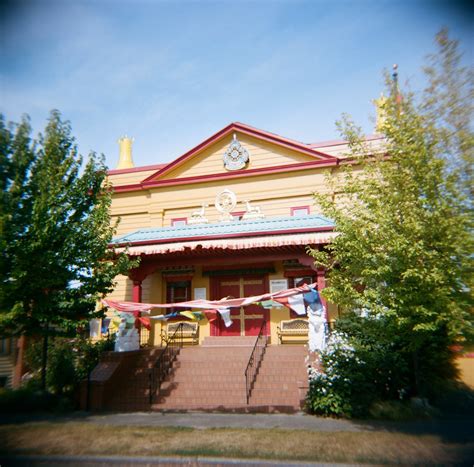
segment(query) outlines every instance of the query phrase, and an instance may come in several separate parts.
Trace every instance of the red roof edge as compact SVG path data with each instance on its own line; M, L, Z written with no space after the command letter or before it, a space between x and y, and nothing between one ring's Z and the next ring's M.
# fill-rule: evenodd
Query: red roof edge
M236 131L268 141L272 142L281 146L290 148L314 157L318 159L328 160L337 160L337 158L328 154L318 151L303 143L288 139L275 134L271 133L237 122L233 122L228 125L187 152L173 161L166 165L150 176L143 180L143 182L149 182L153 180L158 176L167 173L176 167L180 165L197 153L231 132Z

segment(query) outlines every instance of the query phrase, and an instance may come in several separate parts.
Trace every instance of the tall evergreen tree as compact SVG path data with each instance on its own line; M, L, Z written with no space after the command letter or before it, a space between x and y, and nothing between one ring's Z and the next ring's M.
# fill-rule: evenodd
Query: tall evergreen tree
M470 192L466 187L472 187L471 166L473 152L472 101L465 101L463 97L472 92L472 71L462 68L456 42L449 39L445 30L436 37L440 52L431 58L432 64L428 69L429 86L421 98L404 91L402 100L392 81L387 79L389 97L383 105L384 121L382 128L386 146L382 154L374 155L365 144L359 129L345 116L341 124L343 134L350 144L353 168L363 168L360 172L349 167L340 180L329 179L334 191L341 191L347 202L344 206L337 200L317 195L317 200L326 215L334 219L339 235L325 252L312 252L317 262L329 268L330 285L323 293L330 300L341 305L345 310L363 310L371 317L383 316L400 344L399 350L410 356L412 376L413 393L427 395L434 383L455 376L455 370L449 349L450 345L472 332L473 226Z
M73 331L101 313L96 310L97 300L112 290L115 276L128 270L131 264L125 254L117 255L108 247L116 228L111 222L109 211L111 200L110 188L106 181L106 168L102 157L91 153L86 164L78 153L69 123L62 120L59 111L52 111L46 129L37 142L30 140L31 128L28 118L24 117L19 125L6 124L4 117L0 116L0 165L1 169L0 242L3 252L0 267L1 280L0 303L0 335L9 336L46 334L54 330L65 333Z

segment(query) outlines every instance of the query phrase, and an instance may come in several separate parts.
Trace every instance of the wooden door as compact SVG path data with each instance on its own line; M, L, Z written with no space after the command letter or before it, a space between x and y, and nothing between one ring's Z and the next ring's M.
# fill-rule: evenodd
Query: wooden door
M258 305L250 305L245 307L232 308L230 315L233 322L231 326L226 327L223 320L219 317L215 330L215 335L226 336L257 336L264 318L267 320L266 334L268 335L270 327L268 321L269 315L268 311ZM228 277L214 278L214 299L220 299L224 297L229 297L236 298L264 294L267 290L267 279L263 276L244 276L240 277Z

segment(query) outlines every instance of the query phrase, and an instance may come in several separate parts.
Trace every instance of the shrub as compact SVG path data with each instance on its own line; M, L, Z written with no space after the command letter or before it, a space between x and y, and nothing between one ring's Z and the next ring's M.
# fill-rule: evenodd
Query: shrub
M108 339L94 342L83 336L74 338L56 337L50 340L48 348L48 357L46 377L47 390L58 395L67 395L71 400L81 381L85 380L90 372L98 363L102 352L113 349L113 341ZM39 383L42 363L42 340L31 343L27 351L26 359L31 372L30 379L27 384L28 390L38 392L40 385Z
M38 412L61 412L70 410L73 408L70 400L66 397L39 390L33 386L27 386L16 390L6 389L0 389L0 413L6 414L10 414Z
M403 400L410 392L407 361L403 353L398 350L396 337L390 334L390 324L381 318L362 318L352 314L342 319L338 329L329 336L327 348L320 354L320 367L309 367L309 390L307 400L307 406L310 412L323 415L332 415L350 417L364 417L369 415L370 408L374 402L386 400Z

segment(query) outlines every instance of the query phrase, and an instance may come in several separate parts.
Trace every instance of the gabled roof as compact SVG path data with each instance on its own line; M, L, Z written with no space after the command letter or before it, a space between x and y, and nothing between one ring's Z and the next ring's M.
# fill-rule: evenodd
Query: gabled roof
M243 237L256 237L264 235L273 235L290 234L333 230L335 224L329 219L320 215L307 215L299 217L278 217L255 220L225 222L169 227L165 227L141 229L116 238L112 241L112 245L123 245L128 244L132 245L179 242L206 239L215 239Z
M282 147L289 148L313 157L315 160L324 161L334 161L338 158L314 149L308 145L297 141L282 137L273 133L258 129L242 123L234 122L225 127L190 150L145 179L142 183L150 182L161 176L166 174L177 167L184 163L198 153L217 141L235 131L267 141Z

